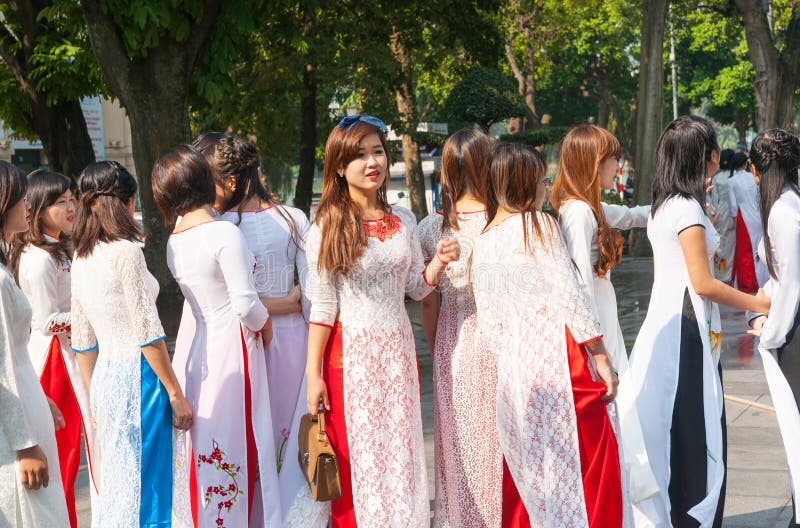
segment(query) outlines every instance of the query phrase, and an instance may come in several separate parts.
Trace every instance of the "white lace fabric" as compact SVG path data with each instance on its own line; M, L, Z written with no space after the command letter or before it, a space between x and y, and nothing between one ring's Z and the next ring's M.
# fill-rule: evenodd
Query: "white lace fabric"
M542 241L532 235L527 251L523 244L521 215L513 216L478 237L473 255L472 280L481 330L489 333L498 366L497 413L501 446L510 471L534 527L588 527L582 479L574 399L566 350L565 327L569 329L577 342L584 343L600 337L600 329L580 285L556 224L549 216L539 213Z
M306 242L308 262L308 295L312 302L311 321L332 326L338 314L343 330L343 384L347 433L351 457L354 505L359 527L428 527L429 515L417 361L412 329L404 305L405 295L419 300L433 290L423 279L424 261L412 212L396 206L393 211L401 220L402 225L399 231L382 242L370 237L364 253L345 278L335 281L317 269L321 230L315 223L310 230Z
M96 526L138 527L141 493L141 450L142 442L141 419L141 347L165 337L155 304L159 288L156 279L148 272L141 248L129 240L98 244L91 255L74 261L72 271L72 346L77 352L100 348L91 384L91 399L93 415L97 424L97 451L103 462L95 465L100 498L93 503L93 522Z
M502 457L497 428L496 404L497 382L497 367L494 354L479 332L475 302L468 280L468 265L474 244L486 223L486 212L459 214L459 229L442 231L442 215L435 213L420 222L419 231L424 257L429 261L435 254L437 241L445 237L456 236L461 248L460 259L448 264L438 289L441 296L433 359L434 395L434 439L436 487L434 526L438 528L475 527L500 527L502 515Z

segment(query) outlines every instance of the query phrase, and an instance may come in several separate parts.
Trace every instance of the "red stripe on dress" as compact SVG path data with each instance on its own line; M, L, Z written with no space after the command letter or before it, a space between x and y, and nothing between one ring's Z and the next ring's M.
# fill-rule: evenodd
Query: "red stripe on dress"
M249 372L249 362L247 344L242 330L240 326L240 333L242 349L244 370L245 427L246 428L247 468L248 492L248 524L251 517L252 508L258 464L257 447L255 440L252 419L252 403L251 386Z
M78 401L67 370L58 336L53 336L51 340L48 355L40 379L40 383L44 392L58 407L64 419L65 426L55 433L59 459L59 463L71 527L77 528L77 517L75 499L75 485L80 465L80 436L83 423L82 415Z
M197 468L194 450L192 447L190 458L191 464L189 470L189 474L190 504L193 523L193 528L198 528L198 488L196 472Z

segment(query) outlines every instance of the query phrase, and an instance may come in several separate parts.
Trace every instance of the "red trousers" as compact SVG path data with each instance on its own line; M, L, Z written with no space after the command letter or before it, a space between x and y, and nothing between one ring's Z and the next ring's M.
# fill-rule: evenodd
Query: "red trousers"
M326 429L337 458L342 490L342 498L331 501L331 528L357 528L353 503L350 458L345 421L343 386L342 347L342 328L341 323L337 322L334 327L324 351L323 368L323 378L327 387L331 410L326 417Z
M576 414L583 485L589 528L621 528L623 519L623 509L621 475L618 444L602 397L606 391L605 384L593 380L585 348L576 342L567 327L566 332L567 350ZM502 527L507 528L531 528L530 520L515 484L504 460L503 476Z

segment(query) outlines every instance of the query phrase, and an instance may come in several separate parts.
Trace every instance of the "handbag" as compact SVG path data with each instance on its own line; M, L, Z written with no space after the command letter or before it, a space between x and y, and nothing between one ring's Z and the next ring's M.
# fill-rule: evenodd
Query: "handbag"
M309 485L314 500L322 502L340 498L342 494L338 463L325 428L325 412L320 412L315 416L307 413L301 418L298 437L299 447L299 463Z

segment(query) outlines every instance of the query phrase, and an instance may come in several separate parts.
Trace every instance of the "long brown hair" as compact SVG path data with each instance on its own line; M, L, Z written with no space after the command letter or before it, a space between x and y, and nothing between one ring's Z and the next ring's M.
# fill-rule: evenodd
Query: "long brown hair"
M446 141L443 148L441 178L441 194L442 206L441 211L443 215L442 230L450 228L458 231L458 216L455 207L455 202L467 192L471 193L477 200L486 203L488 187L488 175L492 147L490 138L483 132L473 129L461 129L450 136Z
M604 275L621 261L623 242L622 236L608 225L601 204L600 197L601 191L599 177L599 170L602 163L607 159L618 155L620 150L619 142L612 134L603 128L592 125L582 125L572 129L565 137L561 147L559 169L554 183L550 200L556 212L569 198L582 201L589 205L593 212L598 224L598 238L599 258L594 268L599 277Z
M525 248L528 249L531 235L528 231L528 222L532 225L536 237L542 240L542 230L538 219L537 196L538 182L545 177L547 166L546 161L541 153L523 144L506 142L500 142L495 145L492 157L489 174L489 196L487 202L488 220L492 220L500 207L509 211L520 213L523 218L522 226Z
M141 228L131 216L127 208L129 200L136 195L137 187L136 179L121 165L114 161L102 161L88 165L82 172L78 180L79 204L72 236L77 258L90 256L98 242L111 242L119 240L141 241Z
M346 128L335 127L330 133L326 142L322 194L316 211L315 222L321 229L321 240L318 264L321 271L340 273L346 276L350 268L361 256L367 244L367 235L362 223L362 212L359 206L351 200L348 184L345 177L337 174L359 155L360 142L367 136L373 133L377 134L384 149L387 159L387 172L383 184L377 191L377 199L380 207L388 215L391 210L387 197L387 188L389 179L388 168L390 164L389 153L384 132L377 127L362 121L358 121Z
M29 245L33 245L44 250L56 261L61 264L70 262L70 235L62 232L57 242L48 241L45 237L43 229L43 215L45 210L56 203L63 194L70 189L71 182L69 178L59 173L42 170L37 170L27 175L28 189L27 194L30 206L29 221L29 229L14 236L9 249L9 267L17 277L22 254Z

